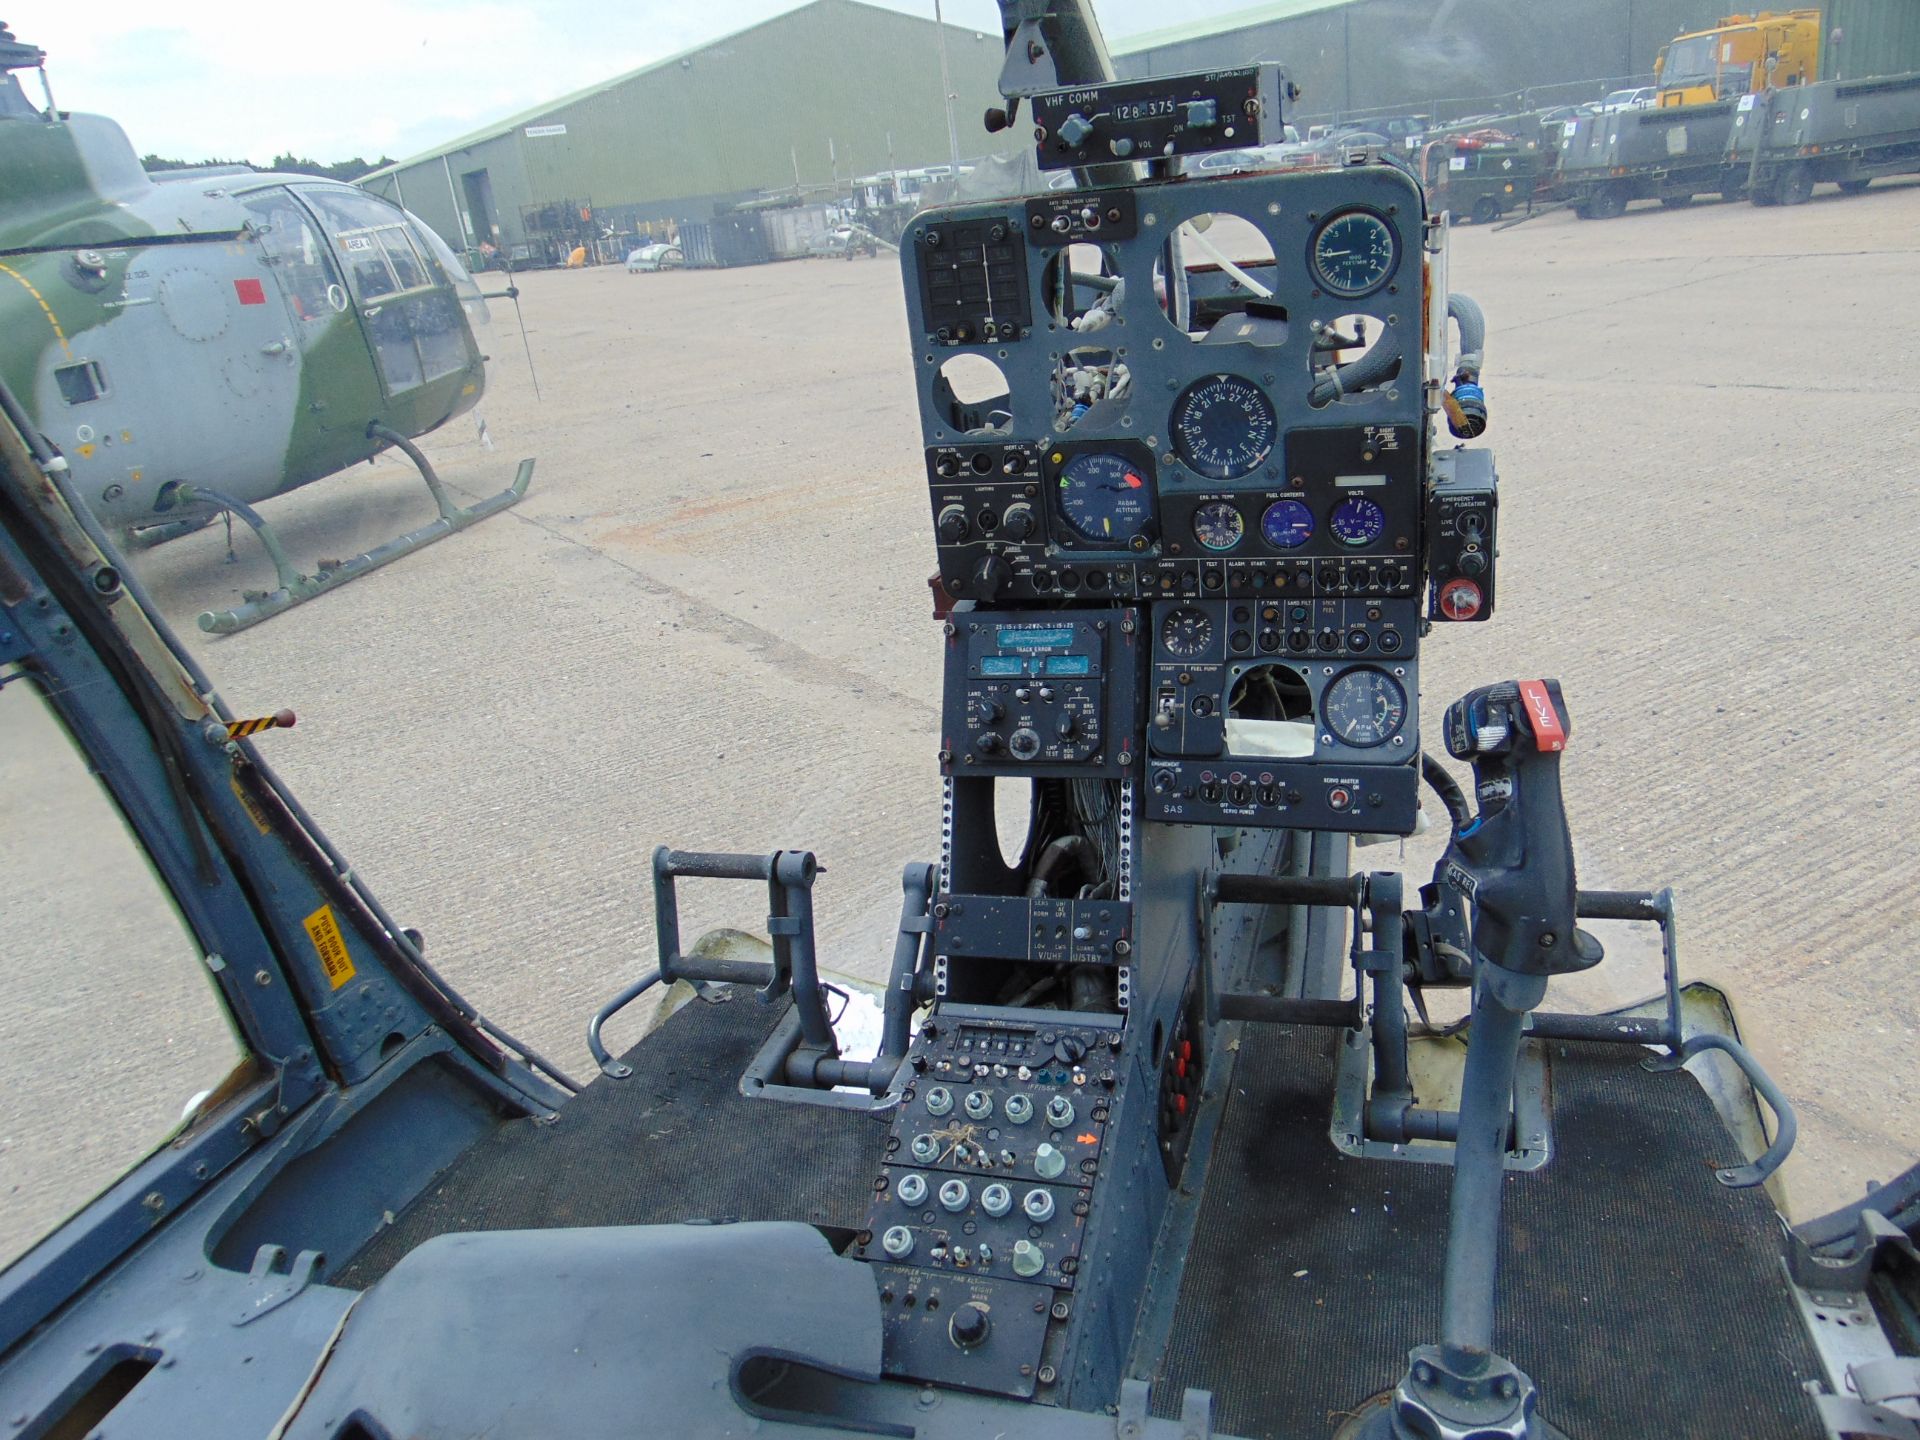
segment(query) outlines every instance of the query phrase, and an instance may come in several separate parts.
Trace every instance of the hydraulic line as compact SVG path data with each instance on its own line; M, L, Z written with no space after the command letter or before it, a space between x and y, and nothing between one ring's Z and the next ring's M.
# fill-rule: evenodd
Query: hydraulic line
M1434 791L1448 812L1453 827L1456 831L1470 822L1471 813L1463 791L1453 776L1429 753L1423 751L1421 757L1421 773L1426 782Z

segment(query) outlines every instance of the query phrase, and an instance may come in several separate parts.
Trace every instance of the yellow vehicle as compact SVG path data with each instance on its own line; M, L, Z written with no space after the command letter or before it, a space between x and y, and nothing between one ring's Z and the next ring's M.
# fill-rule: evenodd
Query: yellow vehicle
M1699 104L1771 88L1807 83L1817 79L1822 16L1818 8L1726 16L1710 29L1678 35L1662 52L1655 64L1660 108Z

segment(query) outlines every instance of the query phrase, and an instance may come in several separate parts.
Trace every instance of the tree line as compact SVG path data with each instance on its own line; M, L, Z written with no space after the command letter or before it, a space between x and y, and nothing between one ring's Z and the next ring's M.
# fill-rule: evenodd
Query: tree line
M266 166L251 167L276 172L295 173L350 182L370 172L396 163L391 156L369 161L359 156L331 163L323 163L307 157L279 154ZM192 161L151 154L141 157L142 168L149 171L196 168L204 166L243 164L251 166L247 160L214 158Z

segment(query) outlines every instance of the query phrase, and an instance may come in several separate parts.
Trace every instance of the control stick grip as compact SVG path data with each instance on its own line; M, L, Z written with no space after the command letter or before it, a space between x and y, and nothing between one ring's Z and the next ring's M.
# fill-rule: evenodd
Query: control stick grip
M1464 895L1472 912L1472 944L1478 958L1517 974L1545 976L1588 969L1603 957L1599 942L1576 927L1577 885L1572 845L1560 787L1559 762L1571 732L1571 721L1557 680L1524 680L1498 683L1472 691L1447 709L1444 726L1449 754L1473 763L1478 814L1456 832L1440 864L1438 879Z

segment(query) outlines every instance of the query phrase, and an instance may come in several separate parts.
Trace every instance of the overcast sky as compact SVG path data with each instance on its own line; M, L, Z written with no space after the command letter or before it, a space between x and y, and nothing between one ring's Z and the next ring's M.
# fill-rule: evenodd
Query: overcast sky
M257 0L93 0L88 5L12 0L0 13L19 39L47 49L55 97L62 108L109 114L121 123L139 151L195 160L216 156L264 162L283 151L331 162L356 155L405 157L484 123L796 8L799 0L720 0L712 5L663 0L335 0L325 5L262 4ZM1245 7L1251 0L1098 0L1109 39ZM943 0L947 21L992 31L999 24L996 0ZM931 15L934 0L879 0L898 10Z

